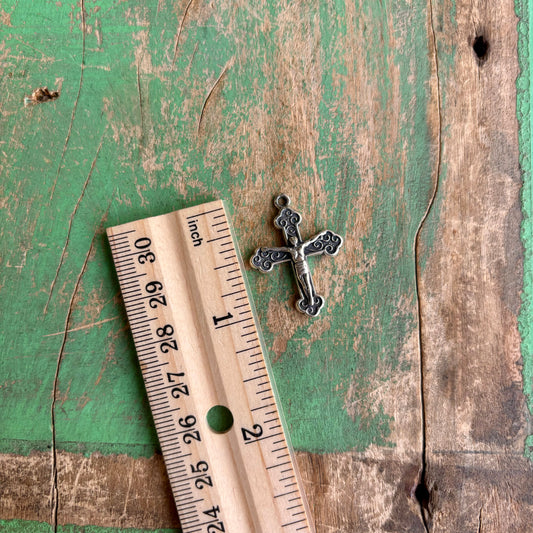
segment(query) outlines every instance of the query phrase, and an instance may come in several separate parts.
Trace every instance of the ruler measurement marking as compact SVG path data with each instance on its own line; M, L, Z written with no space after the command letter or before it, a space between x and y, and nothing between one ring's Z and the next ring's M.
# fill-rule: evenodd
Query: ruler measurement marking
M266 377L268 375L266 374L262 374L264 375L260 375L249 378L243 380L244 383L253 381L254 380Z
M157 429L162 431L167 428L172 427L174 426L173 422L171 423L170 423L166 425L159 425Z
M134 265L128 261L127 263L122 266L117 268L117 274L121 275L128 274L132 273L136 271L135 265Z
M115 233L112 234L110 238L116 238L120 236L136 232L135 228L131 230L126 230L121 232Z
M125 291L123 290L122 292L123 298L126 302L127 301L131 294L142 294L142 293L139 287Z
M117 265L131 264L131 265L135 266L134 260L132 254L119 254L115 263ZM116 268L117 272L124 268L123 266L121 267ZM137 253L134 254L137 255Z
M151 318L141 321L143 322L137 322L137 324L142 324L147 323L158 319L154 317L155 318ZM137 325L136 328L131 328L133 332L133 330L137 329ZM145 327L144 325L143 327Z
M238 264L237 262L232 262L232 263L221 265L214 268L214 270L218 270L227 267L232 266Z
M228 327L244 322L251 320L253 320L253 317L249 317L247 318L233 322L221 325L215 327L215 329L220 329ZM250 326L244 326L247 327L252 327Z
M143 303L137 303L131 306L125 303L125 305L130 322L135 322L138 324L140 320L148 317L147 313L147 309L145 307ZM138 316L143 315L145 316Z
M126 239L122 239L119 241L115 241L112 245L111 243L112 250L116 253L114 254L119 256L120 252L117 253L118 250L126 249L130 248L129 244Z
M281 466L284 466L288 464L292 464L292 461L288 461L283 463L282 463L269 466L270 467L265 467L268 469L272 469L277 468Z
M267 405L266 405L258 407L251 409L251 411L255 411L270 407L271 406L276 404L269 404Z
M297 490L294 490L289 492L273 496L275 497L273 498L278 498L286 496L298 492Z
M243 353L250 350L260 348L260 345L257 345L244 349L234 352L237 354Z
M167 405L168 407L168 402L167 402L161 406L151 410L153 411L151 412L158 412L166 408Z
M296 521L291 522L291 523L284 524L280 527L287 527L291 525L296 525L294 524L300 523L306 519L304 518L305 519L301 519Z
M257 442L275 437L280 435L284 433L280 432L278 432L278 433L261 437L248 441L245 442L246 445L252 444Z
M198 217L223 210L223 208L221 207L209 211L201 212L197 214L191 215L186 217L188 220L194 218L198 218ZM219 218L225 215L221 215L217 218ZM212 218L216 218L218 217L214 217Z
M122 280L119 277L119 281L123 281L124 280L138 278L142 277L147 275L147 273L141 273L139 274L135 274L137 275L122 278Z
M139 341L138 340L148 336L151 336L151 332L150 331L146 333L144 333L141 335L133 335L135 341ZM144 329L140 331L142 332L146 331Z

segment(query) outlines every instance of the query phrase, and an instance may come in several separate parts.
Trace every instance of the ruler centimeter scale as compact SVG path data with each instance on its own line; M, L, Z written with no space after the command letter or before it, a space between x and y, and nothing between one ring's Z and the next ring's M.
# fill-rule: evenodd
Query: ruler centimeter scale
M238 533L315 532L292 451L286 437L242 271L242 262L235 246L227 216L221 200L110 228L107 233L158 436L182 527L184 533Z

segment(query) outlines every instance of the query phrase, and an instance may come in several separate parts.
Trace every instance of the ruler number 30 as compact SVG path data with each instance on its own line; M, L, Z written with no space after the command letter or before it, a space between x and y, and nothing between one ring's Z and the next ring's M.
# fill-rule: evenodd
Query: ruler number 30
M137 259L140 264L144 264L148 262L152 263L155 262L156 258L155 254L149 250L144 253L142 253L137 256ZM145 250L151 246L151 240L146 237L142 237L137 239L134 244L137 249L141 250Z

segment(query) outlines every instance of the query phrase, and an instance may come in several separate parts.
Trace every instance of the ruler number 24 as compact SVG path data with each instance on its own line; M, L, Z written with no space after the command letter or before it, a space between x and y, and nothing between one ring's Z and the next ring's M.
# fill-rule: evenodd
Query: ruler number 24
M209 524L207 529L207 533L225 532L224 524L221 520L216 523ZM213 506L212 508L207 510L202 513L216 520L218 518L218 514L221 512L219 506Z

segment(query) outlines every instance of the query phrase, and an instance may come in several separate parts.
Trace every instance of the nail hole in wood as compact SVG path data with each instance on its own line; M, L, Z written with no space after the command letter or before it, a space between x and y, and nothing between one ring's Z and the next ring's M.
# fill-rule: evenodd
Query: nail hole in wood
M472 46L475 54L478 60L479 64L483 64L487 60L490 47L489 42L483 35L477 35L474 39Z
M420 505L423 509L428 510L429 505L430 495L429 491L427 487L424 483L419 483L415 490L415 496Z

